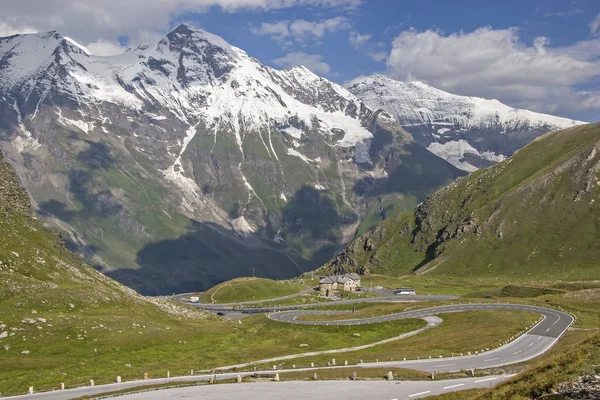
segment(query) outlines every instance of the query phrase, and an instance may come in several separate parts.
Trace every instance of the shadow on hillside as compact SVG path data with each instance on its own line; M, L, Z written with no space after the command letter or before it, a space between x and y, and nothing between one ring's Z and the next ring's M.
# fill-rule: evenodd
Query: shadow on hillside
M404 144L404 152L391 152L387 157L387 163L395 165L386 178L374 178L368 177L360 180L354 185L353 190L357 195L378 196L393 193L400 193L406 195L414 196L418 202L425 200L431 193L460 176L466 175L466 172L459 170L444 160L436 156L421 146L415 143Z
M349 225L357 221L357 215L353 212L340 213L340 207L334 201L329 192L318 190L311 186L307 185L303 185L290 200L282 213L283 224L287 226L286 233L293 235L300 235L313 241L321 240L334 241L339 241L339 228L343 225Z
M258 247L256 241L237 238L217 224L193 222L192 230L179 238L150 243L137 253L137 262L142 269L124 269L107 272L108 276L146 295L158 295L205 290L221 282L241 276L252 276L253 270L256 276L277 279L285 279L299 275L313 267L308 261L297 258L292 259L283 254L284 248L270 248Z
M146 295L166 294L205 290L221 282L241 276L252 276L253 270L256 276L274 279L287 279L318 267L332 257L339 246L339 228L341 223L352 223L358 218L354 215L340 215L334 202L329 195L310 186L303 186L289 202L287 207L282 211L282 230L279 235L285 240L281 243L267 242L255 237L243 239L218 225L211 223L192 222L192 227L188 233L180 237L148 244L137 253L137 262L142 269L112 271L106 274ZM301 238L305 245L315 247L310 260L297 256L289 255L294 253L288 245Z

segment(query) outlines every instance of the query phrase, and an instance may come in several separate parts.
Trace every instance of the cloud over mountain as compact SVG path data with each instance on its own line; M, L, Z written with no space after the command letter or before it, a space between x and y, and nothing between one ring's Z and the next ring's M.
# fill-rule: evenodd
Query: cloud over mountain
M400 80L421 80L440 88L458 93L498 99L514 106L527 107L548 112L586 110L600 107L600 92L593 90L578 90L577 85L589 83L600 76L600 39L581 41L565 47L553 47L546 37L537 37L531 45L521 42L517 28L495 30L489 27L483 27L470 32L459 32L446 35L438 30L427 30L422 32L412 29L403 32L394 39L387 63L389 75Z

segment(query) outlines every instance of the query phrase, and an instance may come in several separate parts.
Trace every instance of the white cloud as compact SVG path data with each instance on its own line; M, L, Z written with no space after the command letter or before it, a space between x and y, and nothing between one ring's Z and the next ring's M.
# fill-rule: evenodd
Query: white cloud
M411 29L403 32L395 38L387 61L388 75L400 80L422 80L436 87L456 93L497 99L514 106L531 108L547 112L564 112L600 108L600 92L594 90L588 91L576 90L577 85L585 85L600 77L600 39L584 41L565 47L550 47L549 39L542 37L535 39L533 45L527 45L519 40L517 27L501 30L484 27L468 33L460 32L448 35L432 30L421 32Z
M368 52L367 55L372 59L377 62L379 62L383 61L387 58L388 54L384 51L381 51L377 52Z
M331 68L326 62L322 61L322 56L317 54L308 54L301 52L293 52L287 54L283 57L273 60L273 63L281 67L287 68L295 66L304 66L317 75L331 75Z
M381 62L387 58L387 53L381 50L384 46L382 42L376 43L371 43L372 35L370 34L361 34L355 31L351 31L349 35L349 39L350 43L353 48L361 50L372 59L377 62Z
M54 0L50 1L28 0L9 1L1 1L0 27L34 27L41 31L55 30L82 43L94 42L100 39L114 41L119 35L128 35L133 43L138 44L142 39L145 32L165 32L177 17L192 13L204 13L215 7L219 8L226 12L234 12L247 10L264 11L275 10L300 6L341 9L353 9L358 7L364 0L103 0L99 1L83 0ZM3 28L5 32L13 33Z
M15 26L9 23L0 21L0 37L11 36L17 34L25 34L38 32L38 30L32 27L26 26Z
M279 42L287 44L290 39L300 42L304 42L307 38L320 39L327 33L351 28L351 24L349 18L339 16L333 18L317 21L309 21L301 19L291 21L287 20L270 23L263 23L257 27L252 26L251 31L258 35L269 35Z
M372 34L366 34L362 35L356 31L352 31L349 36L349 40L353 48L359 48L363 46L372 38Z
M552 17L567 18L567 19L579 14L583 13L584 11L580 9L573 9L571 10L555 12L542 12L543 17Z
M590 24L589 26L590 28L590 33L595 36L600 28L600 13L598 13L595 18Z
M87 44L86 47L90 52L91 54L101 56L108 56L117 55L123 53L126 49L117 42L112 42L104 39L100 39L100 40Z

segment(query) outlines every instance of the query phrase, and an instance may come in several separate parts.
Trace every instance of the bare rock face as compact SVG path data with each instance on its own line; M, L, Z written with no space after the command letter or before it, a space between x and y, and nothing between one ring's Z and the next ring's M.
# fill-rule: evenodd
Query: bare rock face
M30 200L26 191L20 186L16 176L11 166L3 157L0 152L0 207L9 207L10 205L11 210L16 210L22 213L29 213L31 207Z
M382 205L410 195L409 208L462 172L418 145L387 112L370 108L345 89L301 67L284 70L271 69L215 35L183 23L163 37L114 57L95 57L56 32L0 37L0 148L19 175L35 207L46 223L64 232L68 246L83 255L94 267L148 295L201 290L224 280L254 272L261 277L286 278L314 268L328 260L338 248L353 237L364 217L361 201L377 198L382 219L387 215Z
M568 399L577 400L595 400L600 398L600 375L585 375L577 378L574 382L562 384L558 389L555 394L549 396L545 396L544 399L549 400L564 400Z

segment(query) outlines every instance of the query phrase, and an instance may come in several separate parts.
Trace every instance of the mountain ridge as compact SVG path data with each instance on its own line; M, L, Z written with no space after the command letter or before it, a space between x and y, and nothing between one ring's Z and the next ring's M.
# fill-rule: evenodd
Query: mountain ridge
M514 108L503 104L497 100L451 94L419 81L407 82L400 82L380 74L357 78L346 83L345 87L372 108L381 108L393 115L404 128L411 133L417 142L457 167L470 172L503 160L538 136L546 132L565 128L585 123L585 122Z
M428 274L452 277L473 277L496 280L563 279L593 279L598 255L598 230L600 190L600 123L594 123L545 134L501 163L460 178L449 186L433 194L411 213L403 213L388 219L374 229L345 248L332 262L325 265L323 270L339 272L357 270L364 273L379 272L394 274Z
M299 67L281 71L267 67L219 37L183 23L158 40L110 57L94 57L55 32L0 38L0 146L20 176L45 222L65 232L67 243L101 271L147 294L197 290L245 274L256 266L258 275L274 278L291 277L322 264L359 229L365 229L385 215L414 206L428 194L462 174L459 170L423 149L387 113L370 109L340 86Z

